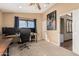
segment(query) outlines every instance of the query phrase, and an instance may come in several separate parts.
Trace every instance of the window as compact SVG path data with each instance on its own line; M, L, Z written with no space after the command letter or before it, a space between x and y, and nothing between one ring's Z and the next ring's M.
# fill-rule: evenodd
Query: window
M35 21L28 21L28 28L34 28L34 24L35 26L34 22Z
M68 19L67 20L67 26L66 24L67 28L67 33L71 33L72 31L72 20Z
M27 22L22 20L20 20L19 23L19 28L27 28Z
M35 22L32 20L19 20L19 28L35 28Z

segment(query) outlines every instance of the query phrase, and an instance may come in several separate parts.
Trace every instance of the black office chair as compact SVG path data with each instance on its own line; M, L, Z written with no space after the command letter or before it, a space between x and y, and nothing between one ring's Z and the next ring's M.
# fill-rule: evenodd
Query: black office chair
M22 48L20 47L26 48L26 46L29 50L29 46L25 44L28 42L30 42L30 36L31 30L29 29L22 28L21 30L20 28L20 33L21 43L19 44L23 44L19 47ZM21 50L22 50L22 49L21 48Z

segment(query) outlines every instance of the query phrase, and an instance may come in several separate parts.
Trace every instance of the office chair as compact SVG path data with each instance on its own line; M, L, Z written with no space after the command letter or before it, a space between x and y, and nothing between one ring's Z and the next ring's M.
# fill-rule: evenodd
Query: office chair
M23 44L19 47L22 48L20 47L26 48L26 46L29 50L29 46L25 44L28 42L30 42L30 36L31 30L29 29L22 28L21 30L20 28L20 33L21 43L19 44ZM21 48L21 50L22 50L22 49Z

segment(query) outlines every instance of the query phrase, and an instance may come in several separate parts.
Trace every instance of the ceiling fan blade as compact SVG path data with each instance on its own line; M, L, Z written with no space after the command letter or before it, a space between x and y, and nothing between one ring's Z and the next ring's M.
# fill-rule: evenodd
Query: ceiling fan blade
M40 11L41 9L41 8L38 2L37 5L37 6Z
M30 5L34 5L34 3L30 3L29 5L32 6Z

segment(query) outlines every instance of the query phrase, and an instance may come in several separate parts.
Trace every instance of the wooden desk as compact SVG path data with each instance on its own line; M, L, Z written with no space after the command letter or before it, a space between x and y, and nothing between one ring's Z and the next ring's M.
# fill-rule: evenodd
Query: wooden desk
M9 35L4 37L9 38L13 38L13 40L11 41L16 42L20 41L20 35L19 34L17 35Z
M1 39L0 42L0 56L2 56L7 49L7 55L9 55L9 46L12 41L12 38L8 38L10 39Z
M19 35L9 35L5 37L9 38L13 38L21 36Z
M13 40L14 40L13 43L15 40L14 41L15 37L16 39L17 37L16 42L20 41L21 43L20 34L16 34L18 35L9 35L4 37L7 38L13 38ZM37 33L30 32L32 33L30 33L31 37L30 35L30 42L32 40L31 36L33 36L34 34L36 43L37 41ZM20 40L17 40L18 39Z

